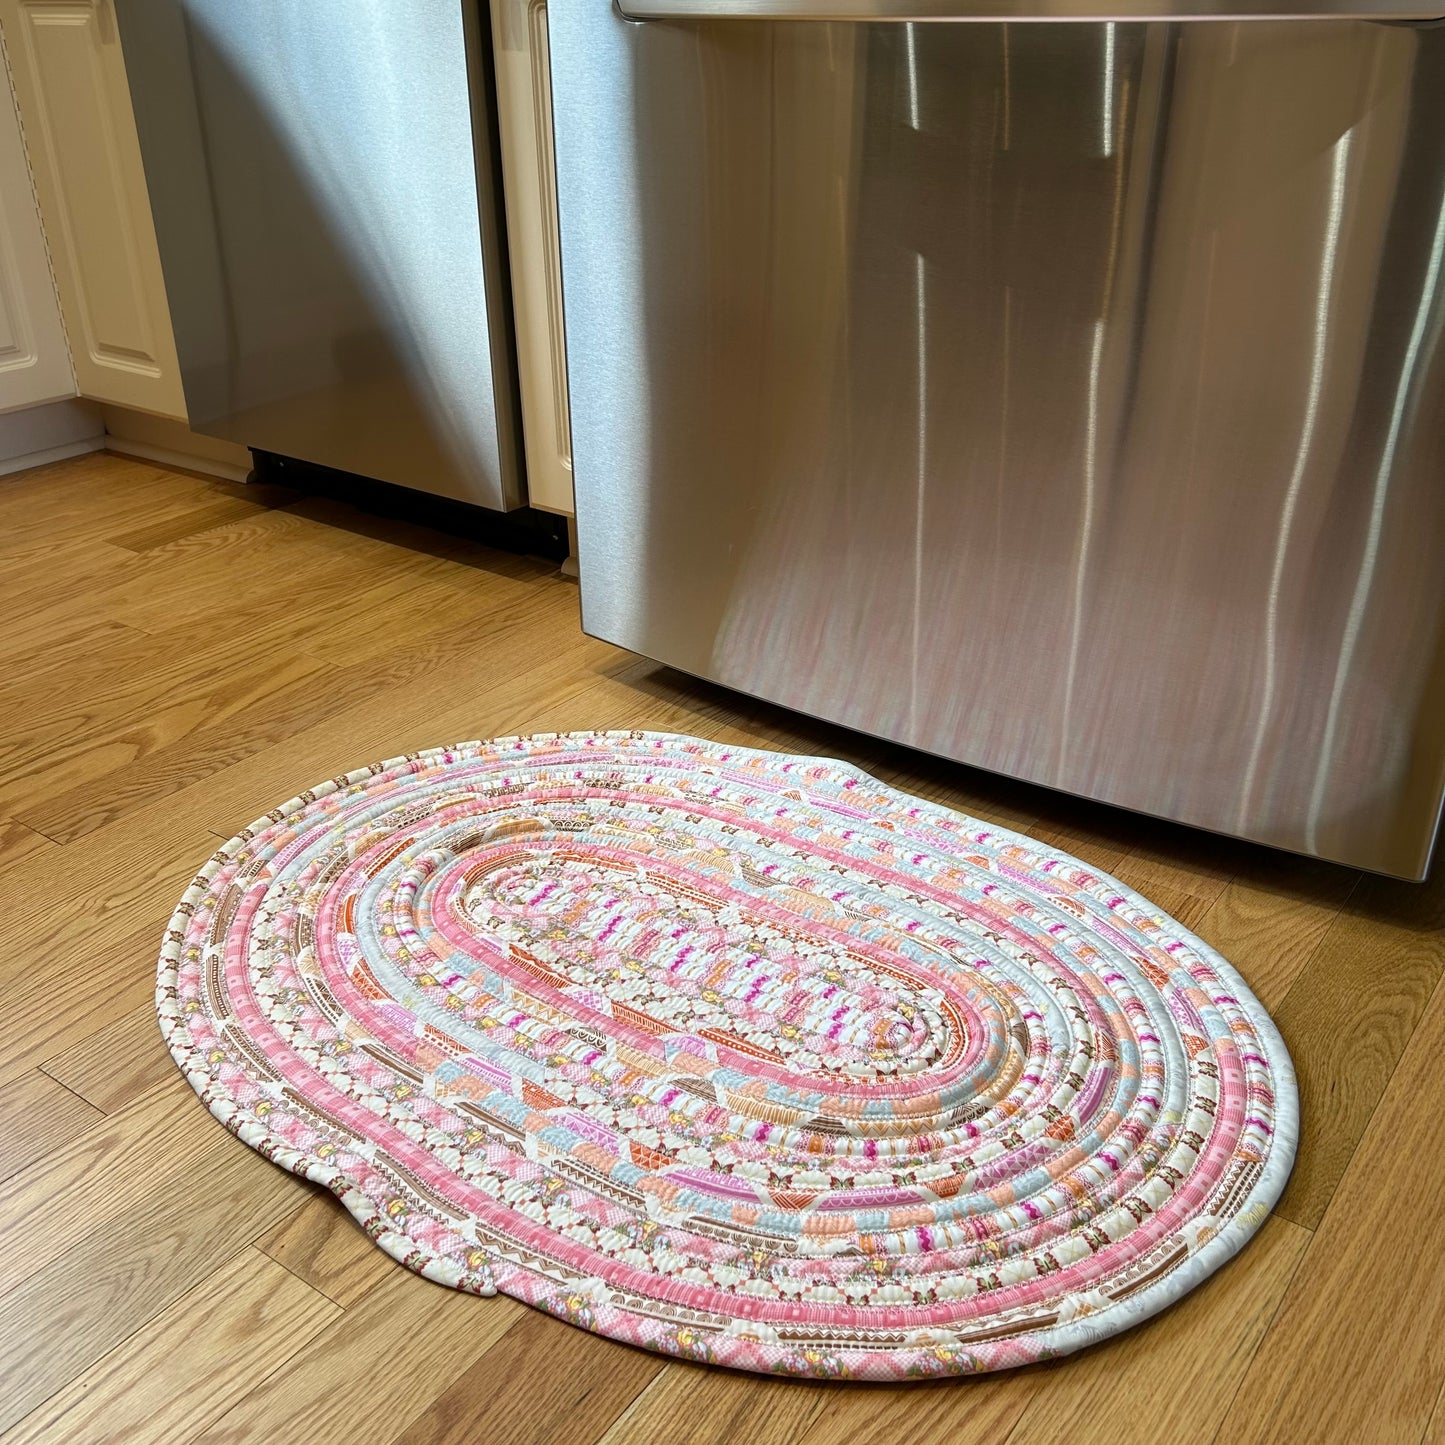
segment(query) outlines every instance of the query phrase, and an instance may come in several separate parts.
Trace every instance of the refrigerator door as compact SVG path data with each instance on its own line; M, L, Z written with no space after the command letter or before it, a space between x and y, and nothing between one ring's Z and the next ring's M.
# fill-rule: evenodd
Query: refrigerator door
M562 249L585 627L598 636L772 701L979 766L1187 823L1402 876L1424 876L1445 789L1445 285L1445 29L1344 19L1020 23L737 18L753 11L862 14L854 0L759 0L726 9L708 0L629 0L658 19L632 20L597 0L552 0L550 8Z
M192 428L233 441L499 509L521 503L510 316L493 160L486 55L490 42L477 5L463 0L118 0L117 8Z

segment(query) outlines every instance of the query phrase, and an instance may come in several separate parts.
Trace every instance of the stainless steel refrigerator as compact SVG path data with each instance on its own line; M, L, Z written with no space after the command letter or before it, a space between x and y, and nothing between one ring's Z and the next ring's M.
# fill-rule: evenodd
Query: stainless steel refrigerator
M116 6L192 429L265 450L503 510L525 501L519 456L510 305L495 144L487 14L480 0L117 0Z
M1426 872L1445 785L1445 34L1413 0L1322 11L1303 4L1127 0L1111 9L1053 0L550 0L551 52L584 624L591 633L760 697L982 767L1209 829L1411 878Z

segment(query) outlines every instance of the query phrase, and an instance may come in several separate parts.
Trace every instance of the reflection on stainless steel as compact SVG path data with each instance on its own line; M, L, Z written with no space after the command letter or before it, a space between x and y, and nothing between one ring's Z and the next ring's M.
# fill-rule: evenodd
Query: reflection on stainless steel
M1406 351L1375 482L1366 537L1331 690L1324 735L1307 817L1306 838L1309 848L1316 848L1336 758L1345 693L1352 678L1356 650L1376 579L1388 494L1394 475L1405 418L1413 396L1427 328L1438 343L1440 329L1439 284L1445 241L1445 203L1441 207L1432 242L1426 278Z
M1325 229L1304 419L1292 469L1282 505L1266 601L1262 686L1256 727L1241 787L1239 827L1247 826L1257 773L1274 705L1277 670L1280 588L1300 490L1306 477L1318 421L1326 359L1336 257L1338 250L1352 131L1347 131L1334 145L1328 218Z
M506 287L492 180L480 12L467 0L308 0L306 4L235 3L231 0L118 0L119 17L192 427L242 443L499 508L520 502Z
M1060 21L1119 20L1338 19L1348 18L1434 21L1445 13L1439 0L617 0L620 12L629 19L720 20L789 20L941 22L1011 21L1029 23Z
M585 618L587 630L724 684L970 763L1186 822L1409 877L1425 871L1445 783L1445 83L1445 30L1356 23L941 25L707 22L630 24L595 0L552 0L558 162Z

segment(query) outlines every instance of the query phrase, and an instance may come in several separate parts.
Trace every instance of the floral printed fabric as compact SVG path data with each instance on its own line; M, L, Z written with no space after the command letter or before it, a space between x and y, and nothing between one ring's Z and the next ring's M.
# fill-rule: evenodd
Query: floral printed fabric
M909 797L841 763L639 732L533 736L439 749L358 770L308 791L247 828L209 860L169 925L157 985L162 1031L192 1085L222 1123L277 1163L330 1187L386 1251L432 1280L482 1294L498 1289L588 1329L658 1351L748 1369L810 1376L890 1379L991 1370L1065 1353L1151 1315L1228 1259L1260 1225L1288 1176L1297 1136L1297 1095L1289 1057L1265 1011L1220 956L1121 884L1038 842Z

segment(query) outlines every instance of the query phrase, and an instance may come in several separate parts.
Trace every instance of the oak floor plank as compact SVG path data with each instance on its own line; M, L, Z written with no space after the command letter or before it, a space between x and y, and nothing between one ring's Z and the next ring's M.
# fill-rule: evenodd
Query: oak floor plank
M1187 906L1176 905L1175 918L1192 930L1227 887L1234 873L1231 865L1213 862L1180 861L1177 850L1149 849L1131 850L1115 870L1116 876L1134 890L1152 899L1159 894L1181 895L1189 900Z
M1108 876L1117 876L1117 869L1127 855L1128 847L1101 838L1087 830L1065 824L1056 825L1047 820L1047 814L1027 830L1031 836L1082 861Z
M215 839L203 834L201 845L189 847L190 859L174 872L174 887L159 886L149 902L136 908L141 921L121 935L121 919L107 920L94 941L78 955L56 950L57 957L39 966L32 975L13 978L14 971L0 966L0 1083L55 1057L154 998L161 931L197 864L215 845ZM77 987L78 961L84 961L84 987Z
M1445 1386L1442 1386L1441 1394L1437 1397L1428 1426L1422 1438L1422 1445L1441 1445L1445 1440Z
M112 545L80 530L30 544L0 555L14 607L0 643L0 655L24 654L86 621L115 620L143 632L163 632L180 622L193 628L213 627L222 632L234 625L237 613L269 604L272 616L283 616L288 607L305 608L326 597L339 604L360 580L377 581L384 567L373 558L363 573L355 558L323 534L327 530L278 508L140 553ZM143 493L128 501L132 517L145 509ZM405 566L400 551L388 564L395 570Z
M456 609L467 630L409 639L402 630L384 660L367 655L373 649L362 646L359 660L348 659L344 646L323 657L324 644L311 649L312 638L289 655L294 677L278 667L268 683L245 693L246 672L224 673L219 686L235 689L228 706L217 706L194 720L196 725L79 785L56 790L17 811L29 825L62 842L71 842L108 825L146 805L211 778L215 774L326 722L336 713L365 707L391 690L430 684L455 673L467 680L479 664L466 660L469 649L477 659L506 656L501 640L530 614L546 609L528 596L489 611ZM247 643L262 659L274 652L263 639ZM376 621L372 635L387 636L387 627Z
M310 1445L352 1445L358 1441L388 1441L398 1434L516 1321L524 1307L503 1296L483 1300L432 1284L398 1266L393 1275L330 1325L196 1438L211 1444L246 1445L259 1440L304 1440Z
M149 1000L42 1063L44 1072L105 1114L113 1114L156 1085L167 1081L177 1068L161 1035L153 1000Z
M0 872L34 853L55 848L54 841L17 820L0 817Z
M259 499L253 500L243 496L228 496L222 495L199 506L108 535L105 539L109 544L131 552L144 553L256 515L270 509Z
M97 1219L68 1209L76 1227L65 1246L0 1297L0 1339L5 1340L5 1388L0 1391L0 1430L23 1418L236 1255L295 1206L301 1181L262 1158L211 1121L204 1139L180 1140L136 1157L135 1163L157 1165L173 1146L184 1152L183 1169L161 1172L148 1186L129 1191L123 1208L96 1209ZM98 1205L102 1202L85 1180L74 1185ZM209 1346L199 1338L192 1345L198 1364Z
M1223 1424L1218 1439L1239 1445L1260 1441L1418 1442L1445 1381L1445 1251L1440 1248L1439 1220L1445 1213L1445 1109L1441 1108L1440 1058L1445 1054L1445 989L1437 988L1348 1166Z
M377 1246L336 1198L315 1185L307 1187L311 1197L257 1241L257 1248L341 1307L351 1308L381 1282L389 1279L401 1266Z
M3 1437L4 1445L97 1445L119 1439L142 1439L150 1445L182 1445L284 1362L341 1312L337 1306L258 1252L248 1248L200 1282L70 1382Z
M145 584L113 587L101 599L115 617L144 632L161 633L174 626L179 617L195 628L211 625L224 629L238 605L253 608L273 600L278 610L291 598L305 607L319 595L339 596L362 580L349 559L317 533L313 525L283 509L267 511L172 542L138 556L136 574Z
M1200 921L1197 932L1238 969L1267 1010L1276 1010L1358 885L1359 875L1351 870L1290 857L1265 876L1240 876L1231 881Z
M321 495L301 496L285 506L288 512L320 524L330 534L342 533L352 546L358 538L379 541L409 554L413 566L428 559L449 563L470 573L483 572L493 578L553 583L561 581L558 563L538 557L499 550L476 538L458 533L441 532L401 516L368 512L338 498Z
M1197 932L1216 900L1216 896L1203 896L1198 892L1186 889L1161 881L1143 884L1130 878L1129 859L1125 858L1113 876L1143 895L1163 913L1192 932Z
M335 667L306 653L279 655L251 642L193 650L187 647L168 649L169 665L148 665L127 656L115 659L115 684L77 698L57 697L54 707L34 706L27 710L25 732L9 731L0 765L0 807L48 837L48 799L91 786L114 772L173 745L199 729L214 734L236 715L246 719L262 708L276 690L289 687L324 696L331 688ZM166 648L163 640L144 638L147 648ZM12 702L0 695L0 710Z
M527 1311L398 1438L398 1445L466 1445L483 1439L491 1445L516 1445L520 1442L545 1442L549 1445L592 1445L600 1432L620 1415L667 1364L663 1358L613 1343L535 1311Z
M52 1058L152 997L162 929L197 867L214 851L215 841L200 825L192 825L180 811L161 807L136 820L135 825L95 835L62 849L41 851L0 873L0 1082Z
M669 1363L600 1438L597 1445L647 1445L686 1441L688 1445L734 1445L745 1440L750 1445L792 1445L806 1434L829 1396L827 1387L802 1381L769 1378L687 1363Z
M99 1110L39 1070L31 1070L0 1086L0 1180L6 1179L46 1156L103 1118Z
M1210 1445L1311 1239L1309 1231L1273 1216L1241 1254L1168 1311L1128 1333L1037 1372L1037 1388L1009 1438L1013 1445L1146 1445L1160 1439L1175 1445Z
M110 617L101 600L105 589L134 580L142 565L135 555L102 543L84 542L40 545L11 552L0 552L0 574L4 574L8 624L0 638L0 658L16 671L62 653L73 639L100 627L124 627L118 620Z
M147 632L164 632L182 615L190 624L226 628L240 601L252 606L272 601L275 617L328 600L343 608L359 590L399 576L474 585L480 570L449 559L423 556L379 538L332 528L287 508L267 511L250 518L186 538L145 554L140 560L147 585L114 588L102 598L116 618ZM487 573L496 587L526 585L518 580Z
M1445 869L1436 869L1437 876L1424 886L1376 877L1364 877L1273 1014L1296 1065L1301 1094L1302 1138L1294 1173L1277 1209L1283 1216L1310 1228L1317 1226L1445 967Z
M118 530L135 526L139 517L152 524L193 513L214 505L226 485L144 462L96 452L71 462L6 477L0 492L0 532L9 548L22 548L36 541L63 542L82 538L100 541Z
M823 1404L807 1430L799 1438L798 1445L854 1445L861 1441L893 1440L905 1423L910 1439L948 1441L961 1445L1004 1445L1040 1385L1038 1371L1025 1369L963 1379L867 1386L842 1385L825 1387Z
M0 1294L15 1288L68 1248L76 1238L185 1178L191 1171L191 1157L216 1141L229 1138L194 1094L178 1070L172 1077L114 1116L103 1116L65 1147L49 1153L0 1184Z
M85 619L62 631L56 631L43 640L33 639L27 647L13 647L4 658L8 684L14 691L10 701L26 707L26 713L20 717L9 711L4 714L3 740L0 744L1 760L10 735L21 733L32 714L29 709L37 703L48 710L52 707L57 687L75 690L76 675L81 668L94 667L95 659L106 647L125 642L139 643L146 635L117 621ZM4 563L0 560L0 573L4 572Z
M486 647L493 636L530 618L529 608L547 612L548 590L510 579L460 577L448 580L403 574L368 584L342 608L320 609L296 644L311 655L338 665L355 665L372 659L397 657L422 646L438 659L451 652L464 657L470 649Z
M539 651L534 636L505 634L473 661L349 706L209 779L203 787L186 790L216 832L227 838L284 800L325 778L388 757L428 747L546 727L540 719L555 700L582 691L594 680L589 665L617 651L578 634L559 636L552 647Z

